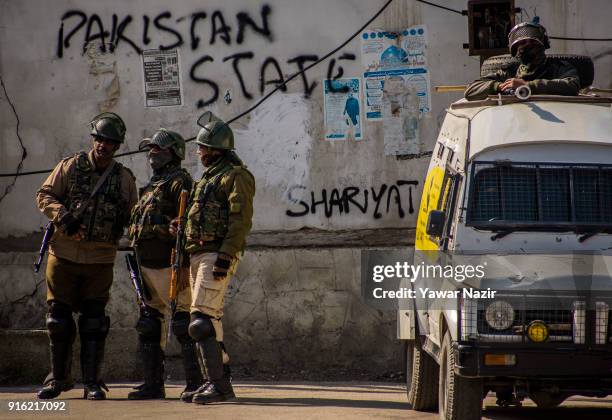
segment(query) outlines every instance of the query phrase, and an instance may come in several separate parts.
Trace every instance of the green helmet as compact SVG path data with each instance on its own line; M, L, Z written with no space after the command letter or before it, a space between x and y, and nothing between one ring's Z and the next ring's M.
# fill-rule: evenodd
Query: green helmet
M146 150L152 145L157 145L162 149L166 149L170 148L180 160L184 160L185 156L185 140L179 133L162 128L160 128L155 132L151 138L145 138L139 145L139 150Z
M91 135L94 136L109 139L118 143L123 143L126 131L126 127L122 119L117 114L110 112L105 112L96 116L90 121L91 129Z
M210 112L206 112L198 119L198 123L202 128L199 132L196 139L196 144L206 146L212 148L226 150L230 150L234 149L234 139L233 132L227 124Z

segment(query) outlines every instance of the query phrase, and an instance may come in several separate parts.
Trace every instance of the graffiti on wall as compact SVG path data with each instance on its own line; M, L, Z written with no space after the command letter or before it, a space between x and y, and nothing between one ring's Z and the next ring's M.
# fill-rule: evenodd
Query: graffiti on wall
M413 190L419 183L415 180L397 180L394 184L388 185L384 183L376 187L363 188L354 186L350 186L342 188L333 188L328 192L327 188L319 191L310 191L310 199L297 199L295 195L308 196L305 192L307 188L302 185L295 185L288 189L288 199L296 206L286 210L286 215L290 217L303 217L309 214L317 214L317 211L322 212L328 218L339 216L353 212L360 212L364 214L371 214L374 219L380 219L385 215L396 215L400 218L404 218L408 214L414 214Z
M199 10L185 16L175 17L170 10L153 15L143 14L140 19L133 16L113 14L110 18L103 19L99 14L89 14L82 10L70 9L61 16L56 43L56 56L61 60L69 49L78 48L85 52L92 43L97 43L102 53L114 53L120 45L125 45L140 55L146 49L168 50L178 48L188 48L196 53L216 44L224 44L228 47L240 47L251 37L259 37L269 43L275 43L274 31L270 24L271 6L265 4L260 7L259 16L255 17L247 11L240 11L230 18L220 10L209 12ZM258 80L259 95L263 95L268 86L277 87L286 92L284 82L287 74L294 74L320 58L317 54L303 53L288 57L257 57L254 51L243 49L217 58L203 52L189 66L189 76L192 81L206 87L206 96L196 101L199 109L221 100L219 82L206 74L207 65L216 62L226 63L238 82L242 96L246 99L253 99L255 94L247 88L247 78ZM327 79L338 79L345 73L340 61L357 59L354 53L342 51L328 61ZM300 76L304 95L308 98L319 83L315 80L310 80L305 72ZM260 65L257 74L245 74L242 63L258 59ZM154 45L153 36L164 36L172 41ZM189 21L188 30L183 29L185 20Z

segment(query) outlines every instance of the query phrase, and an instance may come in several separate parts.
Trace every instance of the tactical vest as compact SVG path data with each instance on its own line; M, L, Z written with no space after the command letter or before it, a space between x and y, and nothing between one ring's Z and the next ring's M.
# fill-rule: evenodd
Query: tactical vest
M202 179L197 185L192 195L189 210L187 216L187 222L185 231L186 243L186 251L193 252L201 248L198 242L218 242L223 240L227 234L229 221L229 204L227 200L219 200L218 196L219 186L223 176L236 167L229 161L224 164L217 174L208 179Z
M95 170L86 152L80 152L75 155L75 169L69 183L67 199L65 206L72 214L89 200L87 207L81 214L86 233L85 240L103 242L115 242L121 237L127 217L125 213L126 203L121 193L121 179L122 165L117 161L107 178L91 200L89 198L95 183L92 179Z
M141 189L140 194L140 199L133 209L131 215L129 231L130 239L137 241L142 240L155 239L159 237L159 233L164 233L168 232L169 222L177 216L176 204L172 199L170 192L173 180L180 178L183 180L182 184L184 188L190 188L191 179L188 173L182 168L178 168L165 175L158 178L154 177L149 184Z

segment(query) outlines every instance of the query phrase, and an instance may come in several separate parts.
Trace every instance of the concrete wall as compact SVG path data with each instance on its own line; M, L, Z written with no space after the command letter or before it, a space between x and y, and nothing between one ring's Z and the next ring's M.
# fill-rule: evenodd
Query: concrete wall
M0 173L52 168L62 156L90 147L87 123L93 115L108 109L123 116L129 129L122 151L135 150L140 140L161 126L181 132L186 138L197 134L196 116L209 109L227 120L261 99L261 67L268 56L276 59L285 78L297 71L296 56L322 56L342 42L382 6L383 1L330 0L196 1L86 1L0 0L0 72L4 89L0 96ZM410 249L417 208L428 156L400 159L383 154L383 124L367 122L363 141L324 142L322 81L327 77L329 59L290 83L286 93L277 93L252 113L233 124L238 150L257 178L253 236L228 300L226 322L227 340L237 363L270 368L281 363L291 369L365 362L374 370L399 370L401 349L395 339L394 314L374 312L363 305L358 295L358 256L361 249L371 246ZM32 198L46 175L0 178L0 327L8 330L42 328L45 309L43 276L30 271L44 217L37 211ZM415 24L426 24L430 34L427 53L432 85L467 83L478 76L478 57L469 57L462 45L467 39L466 17L410 0L396 0L370 27L396 31ZM610 38L609 24L601 17L611 9L605 0L544 2L516 0L531 17L536 11L551 36ZM141 50L171 45L179 38L183 41L179 47L184 106L144 108ZM609 43L552 40L552 51L592 55L596 66L595 86L612 88L612 49ZM133 297L119 259L109 312L115 329L132 327L136 317ZM457 93L432 94L432 111L419 121L419 151L430 152L447 105L462 95ZM358 187L362 204L367 190L370 198L365 210L352 206L348 214L335 205L327 216L323 204L311 205L336 189L341 192L345 187ZM333 56L347 78L361 76L360 42L358 36ZM133 170L142 186L151 173L142 154L119 159ZM238 17L249 15L260 27L266 14L270 36L246 28L240 44ZM109 46L114 16L125 37L111 53ZM88 26L93 37L103 25L107 52L101 51L99 38L84 45ZM185 165L196 177L203 171L190 147ZM232 66L233 54L252 53L254 57L237 62L244 89ZM417 182L417 186L401 186L398 201L388 188L401 180ZM227 42L219 32L212 40L213 24L221 26L220 16L229 27ZM190 35L193 13L206 12L207 16L195 25L194 38ZM286 211L302 212L301 199L309 205L308 214L291 218ZM456 10L466 8L465 0L440 2ZM219 91L218 99L201 108L213 95L212 81ZM267 67L266 80L277 78L272 66ZM343 53L354 54L356 60L339 60ZM274 86L266 84L264 94Z

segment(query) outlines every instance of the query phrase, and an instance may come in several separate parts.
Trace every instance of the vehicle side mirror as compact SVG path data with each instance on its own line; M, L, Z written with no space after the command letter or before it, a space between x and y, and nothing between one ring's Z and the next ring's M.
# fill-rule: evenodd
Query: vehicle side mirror
M426 229L426 233L431 236L438 237L442 236L445 223L445 219L446 215L445 212L438 210L433 210L429 212L427 224Z

